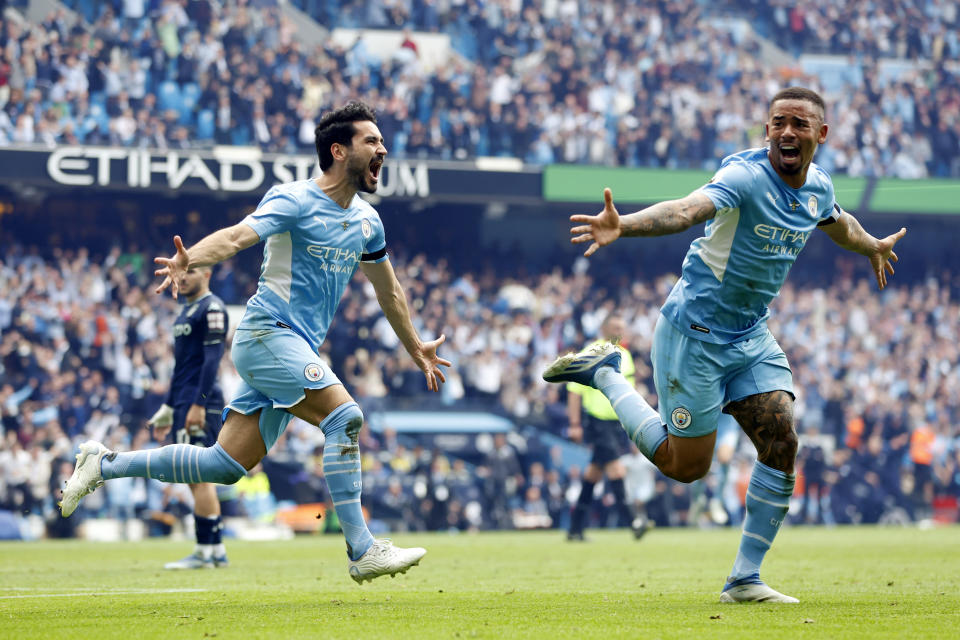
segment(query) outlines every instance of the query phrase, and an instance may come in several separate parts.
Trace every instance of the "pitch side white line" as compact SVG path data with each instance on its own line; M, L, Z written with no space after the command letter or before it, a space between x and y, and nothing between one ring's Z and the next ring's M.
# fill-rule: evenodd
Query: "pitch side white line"
M44 593L0 596L0 599L45 598L52 597L87 597L91 595L109 596L118 595L141 594L189 593L206 592L206 589L186 588L175 588L173 589L141 589L119 590L104 590L100 591L92 590L67 593Z

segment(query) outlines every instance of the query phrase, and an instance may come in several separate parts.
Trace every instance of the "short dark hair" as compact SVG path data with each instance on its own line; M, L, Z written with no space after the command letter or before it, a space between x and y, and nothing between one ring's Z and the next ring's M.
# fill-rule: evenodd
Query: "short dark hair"
M768 111L772 109L774 104L778 101L783 100L801 100L809 102L820 108L822 115L821 119L825 119L826 105L824 100L817 92L803 87L794 86L780 90L771 100L768 107Z
M325 171L333 165L333 158L330 148L332 144L337 143L349 146L356 132L354 122L365 121L377 122L374 110L365 103L358 101L353 101L340 108L324 114L315 130L315 144L321 171Z

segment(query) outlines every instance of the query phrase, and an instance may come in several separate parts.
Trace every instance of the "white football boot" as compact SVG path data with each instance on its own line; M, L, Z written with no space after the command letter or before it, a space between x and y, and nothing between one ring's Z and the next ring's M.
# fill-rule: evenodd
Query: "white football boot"
M412 566L417 566L426 552L424 548L416 547L407 549L394 546L389 539L376 539L370 548L358 559L349 563L349 571L351 578L359 584L387 574L393 577L398 573L405 573Z
M98 442L90 440L80 445L79 452L76 456L77 464L63 491L60 503L62 517L68 517L74 512L82 498L105 484L101 472L101 458L110 452L105 446Z
M167 570L182 570L205 569L211 569L215 567L215 563L213 558L204 556L202 552L198 550L191 554L180 560L166 563L163 567Z
M752 602L775 603L799 603L798 599L778 592L768 586L757 578L749 578L745 580L729 582L722 592L720 598L720 603L743 603Z
M616 344L612 342L601 342L592 345L577 353L570 353L558 358L543 371L542 376L545 381L554 383L561 382L573 382L592 387L594 374L601 366L610 366L619 372L621 363L621 356Z

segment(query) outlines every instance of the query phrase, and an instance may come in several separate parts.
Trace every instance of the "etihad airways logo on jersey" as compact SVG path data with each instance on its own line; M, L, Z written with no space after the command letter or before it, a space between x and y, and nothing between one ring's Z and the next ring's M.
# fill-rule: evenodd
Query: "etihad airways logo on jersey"
M306 251L313 257L322 260L320 270L331 271L337 273L353 273L361 256L359 252L349 249L334 247L327 247L319 245L308 245Z
M789 242L804 245L808 238L811 232L797 231L790 229L764 224L757 224L754 228L754 233L758 236L768 240Z
M764 244L760 249L764 252L797 256L810 236L810 232L804 232L766 224L757 224L754 228L755 235L765 240L772 241Z

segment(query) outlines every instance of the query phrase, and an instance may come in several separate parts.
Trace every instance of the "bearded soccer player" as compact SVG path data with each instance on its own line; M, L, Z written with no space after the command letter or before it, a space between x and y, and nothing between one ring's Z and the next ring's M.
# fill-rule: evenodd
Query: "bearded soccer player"
M840 247L866 256L882 290L897 258L893 248L906 229L881 239L869 235L852 215L839 208L830 176L812 161L818 146L827 140L824 99L809 89L794 87L777 92L769 104L766 128L768 147L748 150L726 157L711 182L682 199L663 202L621 218L614 206L610 189L604 191L605 208L597 215L571 215L573 243L589 243L586 257L621 237L651 237L680 232L706 221L705 235L692 243L682 267L682 275L664 304L654 333L652 359L660 413L652 408L620 374L620 353L609 343L559 358L543 372L548 382L577 382L595 387L609 399L621 423L640 451L668 477L690 483L708 473L721 412L734 416L759 453L747 491L745 520L739 551L719 599L723 602L799 602L768 587L759 577L761 564L785 517L795 481L794 466L798 443L794 423L792 374L785 355L767 328L768 306L779 291L792 264L814 229L821 229Z
M423 342L414 327L404 293L387 256L383 225L376 211L356 194L376 191L386 151L372 108L355 101L322 117L314 133L322 176L271 188L254 212L238 224L215 232L187 250L176 236L174 257L154 259L161 266L155 273L164 278L157 291L170 287L175 297L183 274L189 269L216 264L261 241L266 241L258 290L249 301L233 341L232 357L244 384L225 410L225 421L215 446L204 448L175 444L155 450L116 453L91 440L81 445L77 465L62 496L62 516L70 516L82 497L114 477L149 477L169 482L207 482L233 484L259 463L285 429L292 415L319 427L325 436L324 475L346 541L350 576L359 583L387 574L404 573L427 553L423 548L403 549L372 537L362 516L359 432L364 423L362 411L318 353L346 286L358 267L372 284L380 307L416 365L423 371L428 389L436 392L446 379L440 366L451 366L436 353L445 336Z
M157 441L163 441L172 427L175 443L208 447L215 444L222 425L221 413L224 407L223 394L217 382L220 361L224 351L228 325L224 303L208 289L212 271L210 267L197 267L184 273L179 283L179 293L187 299L173 326L175 364L171 383L165 402L149 421ZM182 569L223 568L229 565L222 539L222 528L220 504L214 483L200 482L189 484L194 500L194 519L196 546L193 553L180 560L165 564L165 569Z

